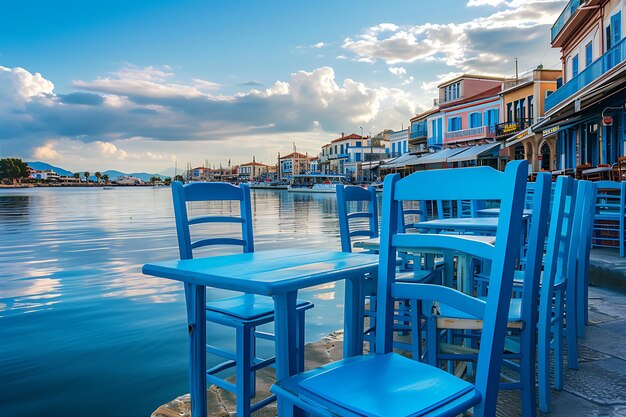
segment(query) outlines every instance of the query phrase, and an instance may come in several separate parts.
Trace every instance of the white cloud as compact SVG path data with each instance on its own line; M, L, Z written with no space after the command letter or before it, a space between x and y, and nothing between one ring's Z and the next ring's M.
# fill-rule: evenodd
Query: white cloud
M19 67L11 68L0 66L0 97L3 97L0 101L0 106L3 104L22 105L30 101L34 98L41 97L52 93L54 88L54 84L42 77L40 73L31 73L24 69Z
M385 24L370 27L361 34L344 40L342 47L353 54L356 61L373 62L381 60L391 65L420 61L427 62L440 62L464 72L473 71L496 73L510 72L510 63L513 55L521 58L530 65L537 65L542 57L537 54L538 50L543 52L549 45L549 27L556 19L564 6L564 1L548 1L542 0L499 2L495 0L474 0L471 5L486 4L502 4L506 7L485 17L476 18L466 22L445 24L429 23L413 26L400 26ZM557 62L557 51L551 51L549 58Z
M311 47L316 48L321 48L328 45L323 42L319 42L315 44Z
M54 143L47 143L47 144L34 148L33 155L35 158L50 161L56 161L61 159L61 155L54 149Z
M397 75L402 75L406 74L406 69L403 67L389 67L388 69L392 74Z
M217 156L221 151L227 160L246 154L259 143L258 155L268 152L277 152L291 146L295 136L304 143L316 144L302 149L315 155L319 150L319 146L342 131L349 131L352 126L365 125L374 132L398 125L415 112L414 99L401 89L375 88L349 78L338 80L332 67L322 67L309 71L298 71L264 89L252 89L231 95L215 94L212 83L200 86L197 78L187 82L179 80L170 69L149 67L141 69L129 67L92 81L81 81L74 84L80 90L69 94L55 94L52 82L27 72L6 95L18 98L21 91L29 91L28 102L21 101L21 111L15 114L16 104L0 110L0 145L5 153L15 153L28 158L39 155L39 159L63 159L74 165L89 163L92 170L109 169L103 163L114 164L118 161L141 161L169 161L173 156L186 154L189 159L197 157L199 149ZM0 71L0 85L4 78L18 70ZM39 89L28 89L30 80L38 80ZM192 153L171 142L186 143ZM190 145L196 141L205 145Z

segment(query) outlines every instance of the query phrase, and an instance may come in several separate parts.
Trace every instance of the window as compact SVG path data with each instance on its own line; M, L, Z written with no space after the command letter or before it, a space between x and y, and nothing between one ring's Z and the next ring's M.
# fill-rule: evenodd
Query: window
M407 141L404 141L403 144L403 152L406 153L407 151Z
M513 120L513 103L508 103L507 106L507 122L512 122Z
M528 118L531 125L533 123L534 115L534 98L532 95L528 97Z
M452 84L445 87L444 88L444 102L455 100L461 97L460 81L456 83Z
M577 53L572 59L572 77L570 78L573 78L577 76L579 72L579 58Z
M356 153L355 156L355 161L357 162L361 162L361 158L362 154L359 152L360 153Z
M476 128L482 126L482 117L481 113L471 113L469 116L469 127L472 128Z
M355 144L356 147L360 147L362 146L362 142L360 141L356 141Z
M499 110L497 109L489 109L484 112L484 125L487 126L493 126L499 123ZM509 108L511 104L512 103L509 103Z
M461 130L462 128L462 124L461 117L453 117L448 119L448 130L449 132Z
M392 153L395 153L396 151L396 143L392 143Z
M344 152L344 146L342 143L340 146L340 154L343 154Z
M526 106L525 108L526 99L520 99L520 107L518 120L521 121L523 121L526 117Z
M585 47L585 67L589 67L593 61L593 53L592 42L589 42Z

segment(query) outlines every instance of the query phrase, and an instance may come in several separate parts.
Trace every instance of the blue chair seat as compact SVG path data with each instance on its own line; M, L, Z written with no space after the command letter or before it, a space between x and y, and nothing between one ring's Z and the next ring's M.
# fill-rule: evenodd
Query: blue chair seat
M273 392L287 394L296 392L299 397L307 403L307 396L315 406L326 405L336 415L357 415L346 410L352 410L360 415L393 417L400 416L422 416L447 405L453 410L458 408L466 409L480 402L481 396L472 384L442 370L404 357L394 353L373 354L349 358L278 382L272 389ZM340 412L337 407L348 409Z
M206 304L207 311L211 311L238 318L244 320L253 320L265 316L273 316L274 312L274 303L271 297L252 294L243 294L238 296L226 299L208 302ZM296 308L299 310L313 305L309 302L304 300L297 300Z

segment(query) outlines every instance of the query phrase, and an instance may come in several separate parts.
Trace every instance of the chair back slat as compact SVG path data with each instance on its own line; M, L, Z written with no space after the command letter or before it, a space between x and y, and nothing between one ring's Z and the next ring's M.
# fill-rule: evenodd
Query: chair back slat
M513 282L513 272L519 252L519 237L522 231L522 215L527 174L528 161L511 161L503 173L488 167L423 171L416 172L402 179L396 174L387 176L384 183L380 262L378 281L378 305L376 321L377 331L376 353L389 353L393 348L394 301L391 293L395 279L395 262L398 245L413 249L448 247L477 252L478 256L491 261L491 277L487 300L484 308L483 327L476 371L476 387L484 400L477 406L479 415L495 415L495 410L509 306ZM464 239L451 236L420 234L398 234L401 202L418 200L492 200L501 201L495 242L492 248L466 243ZM471 297L460 293L458 299L460 303ZM416 284L424 288L432 284Z
M204 239L196 241L191 244L191 248L194 249L207 246L220 245L234 245L245 246L246 241L242 239L228 238L211 238L209 239Z
M348 219L357 218L370 218L372 217L372 213L366 212L353 212L347 214Z
M241 217L223 216L205 216L189 219L188 224L192 225L204 223L242 223L245 221Z
M252 225L252 219L249 187L245 184L235 186L231 184L215 182L203 182L184 185L180 182L172 182L172 191L180 259L193 259L193 249L214 245L231 245L242 246L244 252L254 252ZM217 215L201 216L189 219L187 202L235 201L239 202L239 216L227 216ZM190 230L191 226L206 223L241 223L241 238L221 237L213 237L202 239L192 242Z

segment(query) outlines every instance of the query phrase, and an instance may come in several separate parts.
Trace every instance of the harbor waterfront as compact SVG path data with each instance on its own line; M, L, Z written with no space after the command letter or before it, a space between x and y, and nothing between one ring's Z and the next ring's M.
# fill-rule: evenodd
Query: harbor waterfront
M0 190L0 229L2 236L0 262L3 266L0 284L0 416L63 416L146 416L166 401L188 392L187 357L187 329L182 284L140 274L142 264L176 258L178 254L170 188L120 187L113 192L95 188L37 188ZM303 194L284 191L254 190L252 196L256 250L317 247L340 250L335 194ZM303 291L300 295L316 304L307 316L307 343L318 340L342 326L343 314L343 283L335 283ZM209 329L222 347L232 347L234 339L228 330L216 326ZM260 354L271 352L272 343L259 344ZM211 290L208 297L223 298L224 292Z

